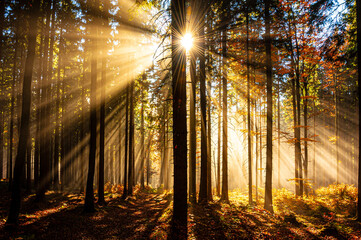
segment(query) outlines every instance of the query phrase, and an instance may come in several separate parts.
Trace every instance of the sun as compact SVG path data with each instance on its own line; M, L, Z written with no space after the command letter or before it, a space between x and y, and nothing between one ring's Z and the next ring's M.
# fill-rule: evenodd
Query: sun
M190 33L186 33L182 38L181 41L181 45L187 50L185 51L189 51L192 48L193 44L193 38L191 34Z

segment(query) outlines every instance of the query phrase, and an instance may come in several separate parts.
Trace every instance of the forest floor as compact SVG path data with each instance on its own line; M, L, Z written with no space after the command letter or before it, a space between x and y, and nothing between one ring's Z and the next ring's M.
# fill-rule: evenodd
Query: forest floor
M327 188L323 188L308 197L300 198L295 198L293 194L284 189L274 191L274 201L275 215L261 208L263 199L260 196L258 203L251 206L247 204L248 198L246 194L239 191L230 192L230 204L220 203L216 197L212 203L204 205L190 205L189 210L188 239L361 239L361 225L354 219L357 188L347 185L332 185ZM172 212L172 196L169 192L150 189L141 191L137 189L135 195L125 200L121 199L120 190L113 187L108 190L106 196L107 206L97 206L97 212L90 214L83 213L83 194L77 193L59 193L52 191L47 191L45 202L35 202L35 194L26 196L23 202L18 227L11 229L6 228L5 223L10 201L10 195L3 181L0 185L0 239L143 239L167 239L170 231L170 223ZM259 196L263 194L261 189Z

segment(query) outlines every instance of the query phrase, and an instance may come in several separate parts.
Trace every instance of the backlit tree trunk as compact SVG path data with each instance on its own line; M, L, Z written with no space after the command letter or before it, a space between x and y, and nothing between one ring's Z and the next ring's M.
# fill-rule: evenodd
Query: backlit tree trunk
M186 18L185 0L172 0L171 3L172 23L171 21L172 37L171 45L172 53L172 82L173 104L173 150L174 172L174 197L173 208L172 231L172 237L175 239L187 239L187 132L186 89L186 60L185 49L180 49L179 34L185 34Z
M40 5L40 0L35 0L31 8L30 12L29 25L33 27L29 29L28 40L28 48L25 67L22 96L22 109L21 118L20 135L18 147L18 151L15 164L14 170L14 174L11 199L10 210L8 215L7 224L16 224L18 219L20 207L21 199L21 183L24 176L24 170L26 154L26 150L29 139L30 107L31 109L31 84L33 72L33 68L35 55L35 51L37 30L37 23Z
M272 93L272 84L273 86L272 77L272 68L271 49L270 20L271 22L270 15L270 6L271 0L265 0L265 24L266 28L265 35L266 59L266 65L267 87L267 138L266 145L267 143L266 162L266 172L265 195L265 199L264 208L269 211L273 213L272 194L272 135L272 108L273 104Z

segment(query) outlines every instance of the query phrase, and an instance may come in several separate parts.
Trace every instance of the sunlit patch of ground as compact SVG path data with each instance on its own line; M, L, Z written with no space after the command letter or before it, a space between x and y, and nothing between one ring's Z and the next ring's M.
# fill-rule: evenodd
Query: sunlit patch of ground
M214 197L214 201L207 204L189 204L188 219L188 239L350 239L361 239L361 225L354 220L357 190L354 186L338 184L316 190L312 195L296 198L293 193L284 189L274 190L274 215L263 209L263 190L259 189L259 198L258 204L248 205L248 197L247 192L235 191L229 193L230 199L230 204L218 202L219 197ZM7 211L9 204L9 194L6 188L1 188L0 203L0 216L2 220L0 224L0 239L143 239L165 239L169 236L172 213L172 194L166 191L161 192L150 188L141 191L137 187L134 195L123 201L119 188L109 188L105 194L108 204L104 206L97 206L97 212L93 214L83 214L83 194L73 194L59 193L51 191L47 192L46 201L39 203L34 202L35 195L30 195L25 198L20 217L19 226L16 230L10 231L4 229Z
M263 189L259 189L258 204L254 203L253 206L248 205L248 194L239 190L229 192L230 200L230 205L218 202L207 205L196 205L191 208L192 215L190 219L192 227L192 236L197 239L202 239L205 235L211 236L207 239L322 239L360 239L361 235L361 225L354 220L357 190L354 186L339 184L316 190L312 195L296 198L293 193L285 189L273 190L275 215L263 209Z

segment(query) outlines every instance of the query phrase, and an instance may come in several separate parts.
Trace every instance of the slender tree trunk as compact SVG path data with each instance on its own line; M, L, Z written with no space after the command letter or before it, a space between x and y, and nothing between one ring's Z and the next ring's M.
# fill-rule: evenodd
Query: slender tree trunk
M129 137L129 92L129 83L126 84L125 102L126 100L125 107L125 137L124 150L125 148L124 155L124 188L122 198L125 199L128 195L128 161Z
M278 78L278 88L277 103L278 101L277 107L277 111L278 117L277 115L278 131L278 147L277 151L278 167L278 188L281 188L281 134L280 136L281 131L281 127L280 123L281 121L280 116L280 104L281 106L280 97L280 78Z
M297 135L297 129L296 131L297 125L297 119L296 100L296 92L294 75L292 73L291 77L292 85L292 97L293 115L294 134L295 142L296 140L295 145L295 189L297 197L300 193L299 183L299 174L298 161L299 151L297 143L298 140Z
M46 4L46 21L45 32L44 47L43 70L43 78L41 92L42 90L42 99L41 116L40 147L40 181L38 190L36 194L36 198L38 201L44 199L45 193L49 186L51 176L50 175L50 143L50 131L45 130L50 126L49 106L50 104L48 100L49 98L49 85L50 85L48 68L49 60L49 54L50 26L51 8L52 0Z
M252 132L251 125L251 109L250 88L250 73L249 52L249 18L248 9L247 7L246 20L246 55L247 61L246 59L247 71L247 120L248 140L248 175L249 173L248 180L249 199L249 203L251 206L253 202L252 197L252 177L253 179L252 172L252 141L251 130Z
M145 125L144 118L144 97L145 99L144 93L145 89L144 89L146 78L147 77L145 72L144 72L142 77L143 83L142 81L143 86L141 89L141 167L140 171L141 177L141 188L144 189L144 180L145 156L145 134L144 123Z
M162 108L163 114L162 112L161 119L160 124L161 124L159 137L159 141L161 144L161 163L160 174L159 181L160 179L159 185L163 186L164 188L165 174L165 167L166 169L165 162L165 151L166 147L165 142L165 133L166 115L166 106L165 108L166 103L164 103L162 107L163 109Z
M304 136L305 140L304 151L305 156L304 163L304 173L305 181L308 181L308 140L308 108L308 98L307 100L308 94L308 88L307 79L304 79L305 96L304 101ZM308 189L306 184L304 190L306 195L307 193L308 195Z
M201 116L201 174L200 179L199 202L206 202L208 198L207 184L208 174L207 169L208 171L207 164L208 160L207 153L208 153L207 146L207 101L206 97L205 68L205 51L204 46L205 48L204 40L205 42L204 29L204 18L203 13L200 19L201 25L199 33L200 42L199 45L200 51L199 57L200 65L200 94Z
M105 203L104 194L104 166L105 154L104 156L105 148L105 112L106 96L105 98L106 92L105 94L107 82L106 75L106 55L105 44L105 40L103 43L102 58L101 81L101 85L99 86L101 91L100 102L100 130L99 135L100 139L99 148L99 167L98 190L98 203L102 205L106 204Z
M257 116L257 101L256 99L255 109L255 113L254 111L255 117L255 123L256 138L256 142L255 146L256 150L255 162L256 168L255 174L256 186L256 206L258 202L258 187L259 183L258 176L258 170L259 166L258 165L258 161L259 151L260 151L258 147L259 145L259 128L256 116Z
M39 58L39 64L37 76L37 93L36 120L36 126L35 143L34 164L34 187L37 191L38 190L39 182L39 170L40 150L40 133L41 111L41 92L42 74L42 70L43 64L42 66L43 38L43 34L44 34L42 21L39 20L40 35ZM42 20L42 16L40 16L40 19Z
M95 166L97 143L97 100L96 96L97 88L97 57L98 53L97 46L97 38L98 28L96 18L96 9L98 6L98 0L94 0L90 3L92 3L93 11L91 12L93 15L93 20L90 27L92 47L91 50L91 73L90 102L90 132L89 153L89 157L88 176L87 180L85 200L84 207L84 212L95 212L94 201L94 193L93 186L94 180Z
M272 151L272 127L273 129L272 120L272 109L273 105L272 92L272 84L273 86L272 77L272 70L271 47L271 39L270 30L271 20L269 11L270 7L271 0L265 0L265 24L266 28L265 33L266 61L267 91L267 140L266 145L267 143L266 164L266 172L265 195L265 199L264 208L269 211L273 213L272 194Z
M168 189L167 190L171 187L169 187L169 145L168 140L169 142L168 133L169 129L168 108L168 102L166 102L165 105L165 121L166 119L165 126L165 150L164 148L165 153L165 157L164 159L165 163L165 167L164 176L165 174L164 183L164 189Z
M123 91L120 92L119 100L119 104L120 108L119 113L119 117L118 122L119 120L118 127L118 155L119 169L118 167L119 175L119 184L122 184L122 179L124 179L122 175L123 168L122 167L122 145L123 147L122 140L122 131L123 121L122 123L123 115L123 101Z
M128 158L129 156L128 181L128 195L132 195L133 193L133 188L135 184L134 179L134 164L135 160L134 153L134 83L134 79L132 79L130 85L130 93L129 102L130 100L129 109L129 151Z
M263 153L262 155L263 151L262 132L262 119L264 115L263 110L260 105L260 125L259 129L260 133L260 141L259 139L260 145L260 152L259 169L259 180L260 178L259 185L262 186L263 184ZM261 100L262 102L262 97Z
M361 126L361 100L360 102L361 96L361 51L357 51L358 72L358 100L359 98L358 105L358 119L359 127L360 125ZM360 0L356 0L357 14L357 43L358 49L360 49L361 43L361 30L360 32L361 26L361 2ZM361 192L359 189L358 193L357 212L357 219L360 223L361 219ZM359 154L358 181L358 187L360 190L361 182L361 155ZM359 128L359 132L358 130L359 136L358 135L359 139L361 135L361 127L360 127ZM358 148L360 154L361 145L361 141L359 141L359 145Z
M4 175L3 173L4 169L3 168L4 160L3 156L4 138L4 109L6 104L5 103L4 98L5 100L4 91L4 72L2 71L0 85L0 137L0 179L2 179ZM3 67L3 60L2 62L3 56L4 36L3 30L5 25L5 1L1 1L0 4L0 68L2 69Z
M29 140L29 133L31 101L31 84L32 78L36 44L37 26L38 15L40 6L40 0L35 0L31 9L29 21L32 28L29 29L28 40L28 48L25 66L25 71L24 76L22 98L22 111L21 118L20 135L16 160L15 165L11 199L10 210L8 215L7 224L16 224L18 219L20 209L21 199L21 183L24 176L24 169L27 145Z
M218 101L219 105L218 112L218 137L217 162L217 196L220 196L221 180L220 181L221 177L221 130L222 132L221 125L221 121L222 113L221 109L222 99L222 86L221 81L219 81L218 86Z
M32 147L32 143L30 133L30 126L29 129L29 139L27 144L26 153L26 178L26 192L29 193L31 192L31 159Z
M314 99L313 102L313 135L315 139L314 138L313 145L313 183L315 187L317 186L316 183L316 150L315 146L316 140L316 108L316 99Z
M211 124L211 105L212 101L211 96L211 79L209 79L208 82L208 115L207 138L207 150L208 148L207 157L208 161L207 166L207 189L208 195L207 197L208 201L212 201L213 197L212 199L212 166L212 148L211 129L212 129Z
M59 46L58 45L59 50L58 57L57 79L56 88L56 97L55 118L55 130L54 149L55 147L54 154L54 173L55 189L58 189L59 181L59 160L61 156L60 147L60 123L59 119L60 115L60 101L61 95L60 97L61 87L61 72L63 57L62 34L63 30L61 27L60 31ZM84 80L84 75L83 78Z
M223 71L222 78L222 86L223 94L222 98L223 120L222 133L223 131L222 140L223 145L222 148L222 191L221 200L225 202L229 202L228 191L228 127L227 100L228 96L227 91L227 62L226 58L227 52L227 30L225 26L222 30L222 67ZM225 10L227 8L222 8Z
M339 108L338 104L339 100L338 98L337 83L337 76L336 74L334 75L335 81L335 121L335 146L336 170L336 184L339 184L339 161L340 163L339 154L339 127L338 129L339 121Z
M17 68L18 42L18 38L17 34L16 32L15 42L15 47L13 67L13 76L11 90L11 99L10 116L9 137L9 185L9 189L10 191L12 186L13 170L13 166L14 140L15 142L14 135L14 122L15 118L14 114L15 108L15 100L16 90L15 92L16 84ZM17 32L17 29L14 31ZM18 27L17 25L16 28Z
M297 121L296 134L296 144L297 156L296 154L297 159L298 171L299 177L298 175L299 191L299 195L302 196L303 194L303 174L301 146L301 126L300 128L301 122L301 108L300 101L301 103L300 94L300 77L299 70L296 70L296 88L295 86L296 96Z
M173 156L174 168L174 197L173 208L172 231L172 237L175 239L187 239L187 155L187 127L186 94L186 57L184 49L179 49L179 32L182 36L185 32L186 20L186 10L185 5L186 1L182 0L172 0L171 4L172 20L171 24L172 34L171 46L172 52L172 82L173 104Z
M196 71L196 55L192 50L190 60L190 75L191 79L190 102L190 127L189 131L190 135L189 152L190 163L189 170L189 198L191 203L196 203L196 153L197 149L196 136L196 86L197 82Z
M52 127L56 127L51 123L51 107L50 103L54 101L53 100L51 96L51 87L55 81L53 79L53 59L54 53L55 31L55 14L56 2L52 0L51 22L50 39L49 56L48 73L50 81L49 80L48 87L48 92L49 92L47 100L47 115L49 119L49 123L48 128ZM49 152L49 165L50 169L49 174L49 185L54 183L53 187L56 183L55 182L56 160L55 155L56 157L56 151L53 144L50 144L49 148L48 146ZM49 142L52 142L54 129L50 129L48 134ZM54 139L55 141L55 137L54 135Z

